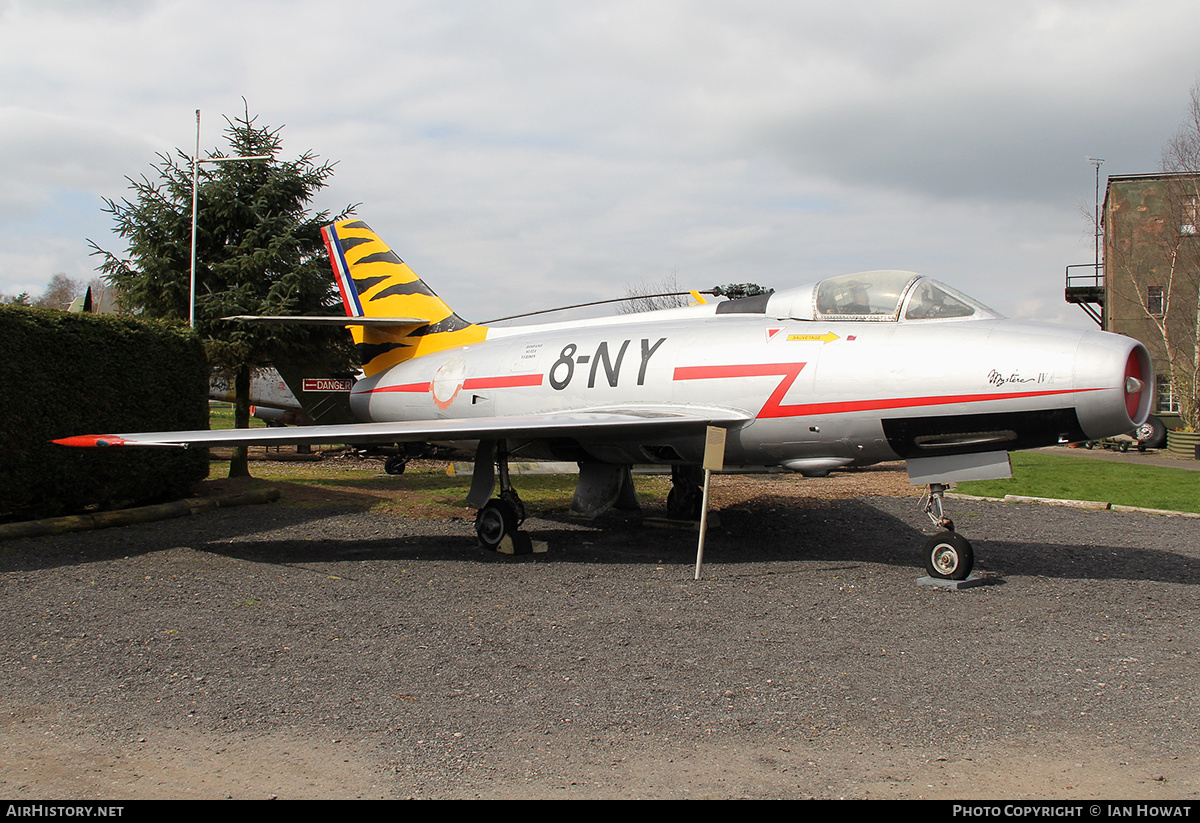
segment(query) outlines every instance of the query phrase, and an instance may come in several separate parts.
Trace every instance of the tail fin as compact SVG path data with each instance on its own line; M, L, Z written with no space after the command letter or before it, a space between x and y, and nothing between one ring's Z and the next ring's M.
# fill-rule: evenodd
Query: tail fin
M468 323L455 314L364 222L354 220L338 222L325 227L322 231L347 314L351 317L380 318L391 317L418 318L426 322L415 327L351 326L352 335L358 347L365 375L370 376L401 362L433 352L483 341L488 333L486 327Z

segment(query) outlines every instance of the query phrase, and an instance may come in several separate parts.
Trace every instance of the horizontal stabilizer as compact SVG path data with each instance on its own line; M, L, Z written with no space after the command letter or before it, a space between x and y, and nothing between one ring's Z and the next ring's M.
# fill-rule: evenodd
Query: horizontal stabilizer
M430 324L430 320L408 317L360 317L338 316L266 316L240 315L225 317L221 319L245 322L263 322L284 324L374 327L417 327Z

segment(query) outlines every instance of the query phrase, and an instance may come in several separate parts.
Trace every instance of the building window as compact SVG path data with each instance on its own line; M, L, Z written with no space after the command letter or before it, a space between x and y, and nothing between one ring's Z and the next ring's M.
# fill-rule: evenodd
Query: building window
M1149 286L1147 292L1147 299L1146 304L1147 312L1152 315L1162 315L1164 311L1163 289L1159 286Z
M1156 411L1162 413L1178 413L1180 410L1178 400L1174 394L1172 385L1169 376L1160 374L1156 376Z
M1183 219L1180 229L1180 234L1193 235L1197 233L1197 224L1200 223L1200 204L1197 195L1189 195L1185 197L1183 206L1184 210Z

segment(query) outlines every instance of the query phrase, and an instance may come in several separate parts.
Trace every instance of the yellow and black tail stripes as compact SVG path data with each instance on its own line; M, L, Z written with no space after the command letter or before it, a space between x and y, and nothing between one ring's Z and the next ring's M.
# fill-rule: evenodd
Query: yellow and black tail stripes
M367 377L401 362L433 352L483 341L487 334L487 328L463 321L389 248L367 224L356 220L335 223L322 230L348 317L369 318L416 318L425 322L415 327L351 326Z

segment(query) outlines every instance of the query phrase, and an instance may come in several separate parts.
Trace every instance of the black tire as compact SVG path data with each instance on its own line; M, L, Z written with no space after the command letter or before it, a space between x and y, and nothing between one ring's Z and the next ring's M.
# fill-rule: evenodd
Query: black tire
M490 550L496 550L505 536L516 532L518 525L518 519L516 513L510 505L497 498L489 501L478 511L475 526L481 545Z
M1152 427L1152 431L1150 435L1142 438L1142 442L1147 448L1156 449L1164 448L1166 444L1166 426L1160 419L1153 415L1150 415L1145 424Z
M957 533L947 531L937 534L927 542L925 549L925 562L928 575L933 578L952 580L966 580L973 568L973 551L970 542Z
M400 475L404 473L407 461L404 457L398 456L391 456L386 459L384 465L385 474L394 475Z

